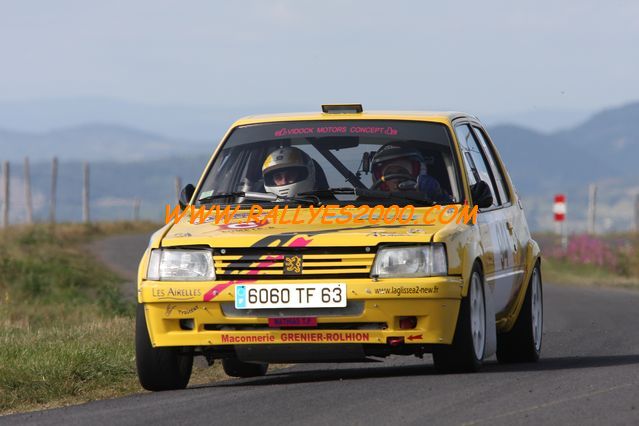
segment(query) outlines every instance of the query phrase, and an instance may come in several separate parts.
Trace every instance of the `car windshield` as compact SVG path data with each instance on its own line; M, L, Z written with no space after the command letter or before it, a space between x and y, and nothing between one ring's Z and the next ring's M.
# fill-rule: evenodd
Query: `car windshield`
M225 142L207 171L204 181L195 198L197 204L221 203L267 204L280 203L299 204L300 199L335 204L417 204L415 200L429 200L433 203L460 203L461 195L457 163L453 154L451 137L446 126L438 123L394 120L323 120L267 123L241 126L234 129Z

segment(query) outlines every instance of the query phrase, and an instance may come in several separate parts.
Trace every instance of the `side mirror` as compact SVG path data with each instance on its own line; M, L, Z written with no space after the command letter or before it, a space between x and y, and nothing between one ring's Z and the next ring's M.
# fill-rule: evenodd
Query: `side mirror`
M371 170L371 167L372 161L376 152L375 151L372 151L368 152L364 152L362 155L362 161L361 165L362 167L362 171L367 174L369 174Z
M179 197L179 204L182 209L184 209L189 203L194 193L195 189L195 187L191 184L187 184L182 190Z
M493 202L492 194L489 185L484 181L480 181L475 184L471 186L471 196L473 200L474 204L478 205L479 208L486 208L492 206Z

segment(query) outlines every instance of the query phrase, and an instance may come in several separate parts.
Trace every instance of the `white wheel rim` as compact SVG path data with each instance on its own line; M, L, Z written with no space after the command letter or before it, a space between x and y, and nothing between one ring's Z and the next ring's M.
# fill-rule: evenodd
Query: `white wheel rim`
M531 290L531 311L533 339L536 351L539 351L541 347L543 320L542 295L541 288L541 282L538 270L536 267L533 271L531 282L532 287Z
M482 281L478 273L474 273L471 280L470 299L470 306L471 328L474 352L477 359L482 360L483 358L485 342L485 312L484 297L482 289Z

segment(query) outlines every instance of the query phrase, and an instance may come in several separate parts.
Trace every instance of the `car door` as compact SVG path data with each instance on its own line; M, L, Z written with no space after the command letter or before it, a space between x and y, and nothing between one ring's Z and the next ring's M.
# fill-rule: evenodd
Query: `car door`
M484 255L483 262L486 285L493 296L495 311L497 315L505 311L510 301L514 283L512 272L514 265L514 252L507 226L508 213L502 201L500 190L491 168L489 159L476 134L471 128L470 123L460 123L455 126L455 132L459 142L470 185L473 185L480 181L484 181L490 189L493 199L492 206L480 209L477 220Z
M472 127L480 145L484 151L495 180L495 186L500 196L502 208L504 212L508 243L512 250L512 265L505 271L511 279L512 290L508 302L512 303L516 297L525 275L525 250L527 242L530 236L521 205L517 200L515 195L510 189L508 175L505 170L495 147L485 130L476 122Z

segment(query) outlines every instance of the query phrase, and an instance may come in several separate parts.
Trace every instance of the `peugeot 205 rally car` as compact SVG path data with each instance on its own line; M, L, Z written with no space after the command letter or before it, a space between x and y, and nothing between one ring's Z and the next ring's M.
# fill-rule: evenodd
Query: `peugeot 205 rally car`
M420 356L431 352L438 371L477 371L485 358L496 352L499 363L537 361L541 349L543 317L539 246L530 236L522 205L499 154L481 123L471 115L449 112L363 112L361 105L323 105L323 112L249 117L234 122L214 153L197 185L186 185L179 199L184 213L153 234L139 266L136 347L138 376L143 387L150 390L180 389L187 386L195 354L204 356L210 365L218 358L229 376L244 377L265 375L269 363L336 361L358 361L395 354ZM473 215L472 220L453 220L456 213L466 211L466 219Z

